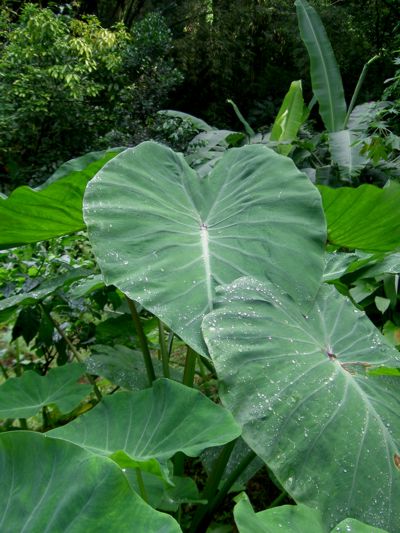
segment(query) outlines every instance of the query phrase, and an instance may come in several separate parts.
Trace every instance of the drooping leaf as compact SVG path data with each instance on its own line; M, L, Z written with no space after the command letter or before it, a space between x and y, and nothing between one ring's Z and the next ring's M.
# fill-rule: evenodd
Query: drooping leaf
M323 269L323 245L325 237L325 225L318 195L308 179L296 169L292 161L263 146L247 146L227 151L208 177L203 180L187 165L182 156L165 147L152 142L145 142L135 148L127 150L112 161L90 182L85 197L85 219L88 225L89 235L106 282L114 285L156 315L198 352L205 354L206 350L200 331L201 318L213 307L215 285L231 281L241 275L271 276L275 282L288 290L300 305L309 306L318 289Z
M155 458L162 460L170 459L176 452L181 451L190 456L195 456L208 447L227 443L240 435L240 430L229 412L221 406L215 404L198 391L168 379L159 379L154 382L152 388L136 392L120 392L104 398L94 409L65 426L49 431L49 435L71 441L96 453L104 455L111 455L115 452L121 450L134 460L143 461Z
M359 175L364 167L368 164L369 160L366 156L361 153L361 145L359 141L359 137L352 131L348 129L334 132L329 134L329 145L332 161L334 163L338 166L341 178L346 181L350 182Z
M297 0L295 1L301 37L307 49L310 60L310 71L313 91L318 101L320 114L327 130L330 132L335 132L343 129L346 117L346 105L341 75L336 60L334 53L322 22L319 16L313 7L312 8L306 0Z
M300 504L295 506L291 505L286 505L255 513L251 505L246 496L241 495L241 497L234 509L234 513L235 521L240 533L275 533L280 530L286 533L330 533L345 533L349 532L354 533L388 533L381 529L367 525L351 518L346 519L335 526L332 530L325 524L319 511Z
M398 250L400 246L400 190L392 187L381 189L373 185L365 184L356 188L342 187L337 189L333 189L326 186L319 186L328 226L328 241L338 246L363 250L367 252L385 252Z
M203 320L203 332L219 377L221 399L244 429L242 435L247 444L271 467L278 480L296 501L318 508L330 527L350 516L394 532L400 521L400 479L399 472L400 450L400 403L398 397L398 380L391 376L369 376L365 370L383 366L400 367L400 356L365 316L331 286L322 286L313 309L305 316L289 297L271 283L242 278L222 290L218 307Z
M8 248L41 241L75 232L84 229L85 225L82 216L82 202L84 191L89 180L111 159L119 153L121 149L114 149L104 152L94 152L65 163L55 173L46 183L35 189L25 186L15 189L7 199L0 199L0 249Z
M270 138L271 141L293 141L297 136L300 127L304 121L304 110L305 106L302 93L302 86L301 81L293 81L290 86L289 90L286 94L273 125ZM285 144L277 147L277 151L283 155L288 155L293 147L289 144Z
M84 365L74 363L51 369L47 375L42 376L31 370L24 372L21 377L11 378L0 386L0 418L27 418L35 415L42 407L55 404L62 413L67 413L77 406L92 390L91 385L77 383L78 379L85 373Z
M0 485L0 530L17 532L25 531L47 533L59 532L72 533L86 533L92 531L106 533L111 530L120 533L130 533L133 526L135 533L163 532L168 533L178 533L182 530L171 516L156 511L144 502L132 489L120 468L109 459L95 455L69 442L51 438L39 433L21 431L0 434L0 465L2 481Z

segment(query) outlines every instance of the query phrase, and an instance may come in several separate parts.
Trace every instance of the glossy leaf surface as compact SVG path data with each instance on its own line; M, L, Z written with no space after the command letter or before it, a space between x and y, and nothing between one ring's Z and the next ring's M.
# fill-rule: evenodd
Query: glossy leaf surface
M242 275L269 276L288 291L300 305L309 306L318 289L323 269L323 245L325 237L325 225L318 195L306 176L298 171L292 161L263 146L249 146L228 150L207 178L201 180L180 155L165 147L152 142L146 142L119 155L90 182L85 197L85 218L94 250L107 284L113 284L153 313L201 354L207 352L199 329L203 316L213 308L215 285L232 281Z
M333 189L326 186L319 186L328 226L328 240L333 244L344 247L360 249L369 252L386 252L400 249L400 189L390 187L382 189L372 185L365 184L357 188L342 187L337 189Z
M154 458L161 460L170 459L176 452L181 451L190 456L195 456L208 447L227 443L240 435L240 429L226 409L214 403L198 391L167 379L160 379L155 381L152 388L137 392L122 392L106 397L94 409L67 425L48 432L52 436L71 441L96 453L108 455L120 450L124 451L128 456L138 461L144 461Z
M47 375L41 376L35 372L30 370L24 372L21 377L11 378L0 386L0 418L27 418L35 415L43 406L55 404L62 413L67 413L76 407L92 390L92 385L78 383L78 379L86 372L83 365L73 363L51 369Z
M131 533L133 526L135 533L143 533L153 532L177 533L182 530L171 516L157 512L144 502L131 488L128 481L119 467L109 459L97 456L69 442L50 438L38 433L20 431L0 434L0 467L2 475L2 481L0 485L0 530L13 532L48 533L86 533L90 532L107 533L111 530L116 533Z
M327 34L320 18L314 8L310 6L306 0L296 0L295 4L296 6L301 37L307 49L310 60L310 71L313 91L318 101L320 114L322 118L326 128L330 132L335 132L344 129L346 114L346 105L341 75Z
M243 438L274 472L279 481L297 502L319 508L329 527L350 516L394 532L400 521L400 403L398 397L398 380L392 376L368 376L366 369L384 366L400 368L400 357L368 319L331 286L322 286L314 308L306 317L289 297L272 285L244 277L222 290L219 306L204 319L203 330L221 383L220 390L222 400L243 428Z
M25 186L15 189L7 199L0 199L0 248L8 248L41 241L82 230L85 226L82 214L82 204L84 191L89 180L111 159L121 150L110 151L90 153L62 165L46 183L35 189Z

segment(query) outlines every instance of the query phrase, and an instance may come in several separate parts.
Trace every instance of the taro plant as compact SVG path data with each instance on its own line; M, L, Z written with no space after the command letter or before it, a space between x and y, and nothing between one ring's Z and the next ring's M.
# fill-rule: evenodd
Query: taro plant
M247 480L246 471L252 465L266 465L282 499L290 497L297 505L254 513L243 497L234 509L238 531L273 530L281 524L288 532L312 523L313 531L396 531L400 518L400 456L398 426L398 353L361 310L326 281L338 279L352 263L362 260L355 253L338 267L326 253L326 223L319 191L291 160L264 146L252 145L229 149L207 177L200 177L179 154L157 143L147 142L116 155L89 181L84 200L84 216L92 246L106 284L115 286L125 296L136 327L137 344L134 350L104 347L86 360L86 369L73 362L40 376L29 371L0 385L1 416L10 420L0 438L3 479L1 505L2 527L16 529L86 531L108 529L110 519L116 531L205 531L237 479ZM189 458L219 447L202 491L187 475ZM158 319L160 361L156 360L143 324L144 309ZM209 373L215 376L221 406L213 402L196 387L197 377ZM182 375L176 372L170 342L188 346ZM373 234L352 244L373 253L381 237ZM147 379L126 379L137 372L140 349ZM397 244L389 239L384 252L394 252ZM59 412L55 430L46 422ZM126 390L107 388L104 378ZM232 454L239 453L234 467L228 467ZM11 419L20 419L20 430ZM44 434L23 429L41 429ZM244 444L237 448L239 434ZM186 518L181 509L191 510ZM23 452L29 447L32 457Z

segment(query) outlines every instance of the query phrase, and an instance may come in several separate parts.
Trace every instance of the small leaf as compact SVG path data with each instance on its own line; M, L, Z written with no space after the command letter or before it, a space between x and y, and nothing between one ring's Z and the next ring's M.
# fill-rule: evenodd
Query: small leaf
M42 407L55 404L62 413L68 413L78 405L92 390L91 385L77 383L78 379L85 373L84 365L74 363L52 369L43 377L33 371L25 371L21 377L11 378L0 386L0 418L27 418L35 415Z

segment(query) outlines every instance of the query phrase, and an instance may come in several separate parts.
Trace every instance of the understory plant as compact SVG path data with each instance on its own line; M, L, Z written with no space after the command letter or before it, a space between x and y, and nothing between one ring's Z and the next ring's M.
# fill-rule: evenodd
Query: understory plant
M400 192L398 185L330 188L316 185L286 156L294 150L298 132L306 113L299 82L293 82L265 146L242 117L245 133L215 134L217 158L190 158L152 140L129 149L93 153L64 164L41 188L20 187L0 202L0 244L14 274L0 271L6 285L0 305L0 319L15 351L4 348L1 355L0 416L3 420L0 436L0 529L18 531L210 532L220 525L224 503L237 493L233 513L237 529L242 533L286 531L396 533L400 522L399 346ZM61 265L39 266L40 251L28 252L35 243L86 229L90 245L80 236L85 261L71 251ZM265 497L253 511L251 480L255 476L267 488ZM213 129L191 116L193 127L211 136ZM83 336L77 333L86 313L93 327ZM30 318L36 316L36 328L29 330Z

